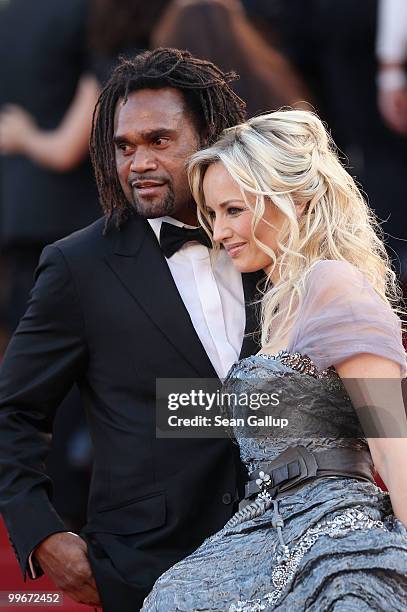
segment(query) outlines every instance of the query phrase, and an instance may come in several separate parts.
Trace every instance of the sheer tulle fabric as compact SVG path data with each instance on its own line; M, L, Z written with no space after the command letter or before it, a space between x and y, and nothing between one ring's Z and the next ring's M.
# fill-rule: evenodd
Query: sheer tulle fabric
M299 314L292 330L290 343L287 349L291 352L298 352L309 356L319 369L323 370L359 353L369 353L387 358L399 364L402 376L406 376L406 354L402 344L401 324L399 318L380 297L360 271L347 262L323 260L315 264L307 279L304 298L299 310Z

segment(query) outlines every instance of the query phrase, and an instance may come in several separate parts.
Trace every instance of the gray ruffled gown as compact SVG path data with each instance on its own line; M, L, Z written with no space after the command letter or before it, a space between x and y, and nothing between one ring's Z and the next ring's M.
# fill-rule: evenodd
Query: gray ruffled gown
M223 528L205 541L194 553L171 568L159 578L144 603L142 612L185 612L206 611L253 612L273 610L293 612L307 611L364 612L368 610L407 611L407 532L403 524L394 517L388 495L371 482L335 476L313 480L277 502L261 495L233 516ZM261 390L263 384L278 390L288 410L294 403L299 416L296 436L290 427L290 440L270 435L264 430L254 437L248 437L237 427L234 432L242 459L251 474L262 462L273 460L289 446L301 445L316 453L335 447L367 448L353 407L338 376L330 366L354 354L365 352L381 355L398 363L405 374L405 354L401 344L399 322L358 271L345 262L325 261L317 264L309 277L306 292L288 349L273 356L258 355L241 360L233 366L225 382L226 389L237 393ZM275 528L277 512L285 523L280 531Z

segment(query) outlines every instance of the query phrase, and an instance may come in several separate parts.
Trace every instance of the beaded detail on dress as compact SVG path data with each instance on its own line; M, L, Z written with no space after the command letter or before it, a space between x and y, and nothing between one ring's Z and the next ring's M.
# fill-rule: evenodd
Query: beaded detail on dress
M277 558L272 570L272 581L274 589L260 598L249 601L240 601L230 606L229 612L259 612L269 609L276 604L283 593L295 576L298 567L304 556L322 535L326 535L332 538L342 537L351 532L376 528L385 529L384 523L380 520L374 520L370 517L359 507L355 507L330 519L322 521L307 530L298 541L288 552L284 558Z
M298 352L291 353L284 349L275 354L260 353L256 356L266 359L278 360L285 365L288 366L302 374L306 374L314 377L315 378L320 378L332 375L336 375L336 371L333 367L320 371L308 355L304 355Z

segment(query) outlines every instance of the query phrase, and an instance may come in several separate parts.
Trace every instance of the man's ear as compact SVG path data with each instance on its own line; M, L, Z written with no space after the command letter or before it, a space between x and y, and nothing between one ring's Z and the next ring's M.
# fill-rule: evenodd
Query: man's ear
M209 146L209 131L207 127L200 135L200 145L199 143L200 149L203 149Z

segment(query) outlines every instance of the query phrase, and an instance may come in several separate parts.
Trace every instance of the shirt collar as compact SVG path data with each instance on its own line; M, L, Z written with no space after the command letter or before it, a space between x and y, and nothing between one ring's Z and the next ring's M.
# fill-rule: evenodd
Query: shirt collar
M151 227L158 241L159 241L160 232L162 223L164 222L175 225L179 227L183 227L192 229L196 229L197 226L188 225L177 220L169 216L164 216L164 217L148 219L147 220Z

